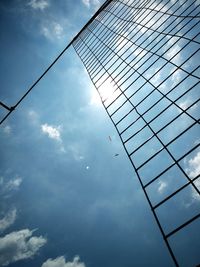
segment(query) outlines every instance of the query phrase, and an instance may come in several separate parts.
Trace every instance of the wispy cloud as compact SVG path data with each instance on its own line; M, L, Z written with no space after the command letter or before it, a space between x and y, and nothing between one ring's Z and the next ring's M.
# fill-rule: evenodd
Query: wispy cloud
M179 107L184 110L185 110L194 103L193 102L193 101L189 99L187 99L179 103ZM196 104L195 104L189 109L192 110L193 110L199 106Z
M71 143L70 145L69 143L67 150L70 155L71 156L72 156L74 160L79 161L85 160L84 159L84 157L81 152L82 150L80 144L76 143Z
M186 171L188 175L191 179L195 178L196 176L200 174L200 150L195 156L188 161L188 168L187 166ZM196 200L200 201L200 199L199 195L195 189L192 189L192 201L189 205L193 203L193 201L197 201ZM200 179L198 178L194 183L199 190L200 190Z
M4 133L6 134L10 134L11 132L11 126L7 125L3 128Z
M57 22L51 22L49 23L41 26L41 34L46 38L52 41L60 39L64 36L64 30L61 24Z
M21 177L17 177L15 178L10 180L6 183L5 188L10 191L13 190L17 190L20 186L22 182L22 178Z
M176 86L180 81L182 77L181 72L182 71L178 69L172 74L171 79L172 83L172 87ZM172 69L170 73L171 74L175 69Z
M188 174L190 178L195 178L199 173L200 175L200 152L198 152L195 156L188 161L188 169L187 167L186 171Z
M35 124L35 125L39 123L39 114L35 111L33 110L29 110L27 113L29 121L31 124Z
M47 8L48 6L49 8L49 1L45 0L31 0L28 4L30 7L36 10L43 10Z
M0 177L0 193L6 196L11 192L18 190L22 182L23 181L21 177L17 176L16 177L7 181L4 177Z
M90 6L90 0L82 0L82 3L89 8Z
M158 185L159 185L158 189L158 193L161 194L162 194L166 187L167 187L167 183L163 181L159 181Z
M93 7L95 9L99 8L101 3L100 2L99 0L82 0L82 3L89 8Z
M16 209L11 209L13 210L8 211L6 215L1 219L0 220L0 232L2 232L8 228L14 223L16 219L17 211Z
M60 134L61 128L60 124L59 126L48 125L47 123L43 124L42 123L41 128L42 132L47 135L50 139L53 139L57 141L62 141L61 136L61 132Z
M61 135L62 126L61 125L57 126L50 125L46 123L44 124L40 125L42 133L47 135L48 137L49 138L56 141L59 146L59 152L63 153L67 153L66 152Z
M33 236L33 231L32 231L28 229L24 229L22 230L13 232L8 234L1 238L0 239L0 265L5 266L10 264L11 263L24 259L32 258L38 251L41 247L45 245L47 241L44 237L40 236L39 237L35 236Z
M49 259L45 262L43 263L41 267L86 267L86 265L82 262L80 262L80 260L79 256L75 256L72 262L66 262L65 258L62 256L61 256L54 259Z
M166 53L168 59L173 61L174 63L178 65L179 63L180 65L181 59L181 49L180 45L176 43L177 44L173 44L174 41L173 38L169 41L168 40L168 45L172 46L171 47L167 53L167 55Z
M200 0L196 0L194 4L197 6L200 5Z

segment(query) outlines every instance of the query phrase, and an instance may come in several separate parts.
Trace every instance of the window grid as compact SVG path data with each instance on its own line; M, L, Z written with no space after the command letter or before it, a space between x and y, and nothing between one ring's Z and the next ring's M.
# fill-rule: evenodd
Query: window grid
M168 1L114 0L102 10L84 30L73 43L74 48L84 64L91 79L99 94L106 111L117 131L127 154L132 164L157 223L169 251L176 266L180 265L170 243L170 238L200 217L200 209L197 209L196 213L169 231L166 231L162 221L159 216L158 209L162 209L164 205L188 188L200 198L199 184L200 176L196 169L191 170L191 163L200 152L198 135L199 131L200 81L200 66L198 62L198 56L200 59L199 5L197 1ZM149 188L157 182L162 182L162 177L171 171L178 172L185 178L182 183L156 203L152 203ZM153 169L147 166L152 164L156 172L147 182L144 174L147 168L150 173ZM185 143L185 138L189 139L186 147ZM160 158L160 167L156 163ZM170 127L174 128L173 133ZM177 123L177 127L172 126Z

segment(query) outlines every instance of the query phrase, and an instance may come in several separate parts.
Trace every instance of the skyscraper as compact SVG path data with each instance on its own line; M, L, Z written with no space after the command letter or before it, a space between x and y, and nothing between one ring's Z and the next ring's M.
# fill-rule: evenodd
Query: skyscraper
M138 178L165 243L176 266L197 266L200 262L199 250L200 244L199 226L200 208L200 169L199 131L200 68L200 38L199 34L200 14L200 0L107 0L81 31L75 37L14 106L9 108L5 103L0 102L4 112L7 112L1 123L7 118L71 45L73 45L86 68L90 77L100 96L105 109L114 125L135 172L133 176Z
M98 92L105 108L120 137L125 150L132 164L162 235L176 266L195 266L200 263L199 250L196 240L190 240L193 235L199 238L200 192L199 168L200 162L199 137L200 130L199 125L200 69L199 65L200 55L199 17L200 1L171 1L114 0L106 2L95 17L86 26L73 43L75 49L86 68L90 77ZM184 253L188 253L188 262L182 262L181 258Z

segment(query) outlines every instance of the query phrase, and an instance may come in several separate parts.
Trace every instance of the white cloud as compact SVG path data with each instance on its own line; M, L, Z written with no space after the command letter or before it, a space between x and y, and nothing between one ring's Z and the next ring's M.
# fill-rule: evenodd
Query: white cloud
M200 5L200 0L196 0L194 4L197 6Z
M15 262L23 259L27 259L33 257L38 251L42 246L44 246L47 241L44 237L40 236L39 237L33 236L32 236L34 231L30 231L29 229L24 229L22 230L13 232L8 234L1 238L0 239L0 265L5 266L13 262Z
M179 107L184 110L185 110L190 106L192 105L193 101L192 101L189 99L188 99L184 101L179 104ZM195 110L193 109L197 108L198 105L196 104L195 104L189 109Z
M21 184L22 183L22 179L21 177L17 177L13 179L12 179L5 184L5 189L9 190L9 191L13 190L17 190Z
M22 178L18 176L16 176L16 177L7 181L5 181L4 177L0 177L0 190L1 194L3 191L3 193L15 190L19 190L18 189L20 186L22 182Z
M60 257L55 258L57 259L49 259L45 262L43 263L41 267L86 267L86 265L82 262L78 261L80 260L79 256L74 257L73 261L71 262L66 262L65 258L62 256Z
M55 140L57 143L59 147L59 148L58 152L61 153L66 153L66 150L64 146L63 141L61 137L61 133L62 127L61 125L57 126L48 125L47 123L40 125L41 129L41 131L45 134L51 139Z
M172 61L176 64L178 64L176 65L180 64L181 58L181 51L180 53L181 47L177 44L173 45L173 44L173 41L175 40L170 40L169 42L168 40L168 44L171 45L169 46L174 45L171 47L167 53L167 55L166 53L168 59L171 60L171 58L173 58Z
M0 232L2 232L9 227L15 222L17 211L16 209L13 209L8 212L7 213L1 220L0 218Z
M43 25L41 28L41 34L48 39L52 41L54 41L56 39L61 39L64 35L64 30L62 26L57 22L51 22L47 25Z
M181 79L182 75L181 77L181 70L178 69L172 74L171 79L172 83L172 87L173 87L179 83ZM173 68L172 71L171 70L170 75L174 70Z
M31 124L38 124L39 122L39 116L37 112L33 110L29 110L27 114L28 114L28 119L29 119Z
M192 191L192 198L197 201L200 201L200 197L198 193L194 188ZM197 179L194 183L199 190L200 190L200 179Z
M187 166L186 171L188 175L191 179L195 178L196 176L200 174L200 150L195 156L188 161L188 168ZM187 205L189 206L195 201L200 201L200 198L198 192L194 189L192 189L192 201ZM198 179L193 182L200 191L200 180L198 177Z
M49 6L49 2L46 0L32 0L27 4L32 8L36 10L43 10Z
M68 144L68 148L67 150L70 155L73 155L71 156L75 159L73 160L80 161L84 160L84 156L82 155L81 150L82 150L79 144L77 143L73 143L69 145Z
M159 185L158 189L158 193L162 194L164 190L167 186L167 183L163 181L159 181L158 184Z
M83 4L88 7L90 7L90 0L82 0Z
M198 175L200 174L200 152L199 152L193 157L195 158L191 158L188 162L188 169L187 167L186 171L190 178L194 178Z
M82 0L82 3L89 8L91 8L91 6L95 8L93 9L96 9L100 7L100 1L98 0Z
M51 139L53 139L57 141L61 141L61 136L60 132L61 130L61 126L59 125L60 126L55 126L49 125L46 123L41 125L41 129L44 134L48 134L46 135Z
M153 76L150 80L153 85L154 83L154 87L155 86L159 85L161 81L161 76L162 78L161 73L161 71L160 71L155 75L154 76L152 75ZM157 67L153 72L153 74L157 72L159 70Z
M6 125L3 129L4 133L9 134L11 133L11 127L8 125Z

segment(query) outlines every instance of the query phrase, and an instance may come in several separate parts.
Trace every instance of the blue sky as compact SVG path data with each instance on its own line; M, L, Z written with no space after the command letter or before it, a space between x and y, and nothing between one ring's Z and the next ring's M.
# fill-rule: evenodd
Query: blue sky
M1 155L0 170L0 266L20 267L28 266L41 267L107 267L158 266L167 267L174 266L160 234L133 169L124 151L116 131L111 123L87 74L79 58L71 47L2 126L0 130ZM0 88L1 101L11 107L21 97L30 85L34 82L94 13L103 2L102 0L26 0L17 0L13 1L0 1L0 37L1 43L0 56L1 90ZM199 171L199 151L182 163L193 178ZM169 185L161 180L157 190L158 197ZM192 204L185 199L184 205L198 205L194 194ZM199 142L197 128L193 134L195 140ZM189 100L185 99L180 105L187 105ZM0 114L3 118L5 112L2 108ZM118 153L118 157L113 156Z

